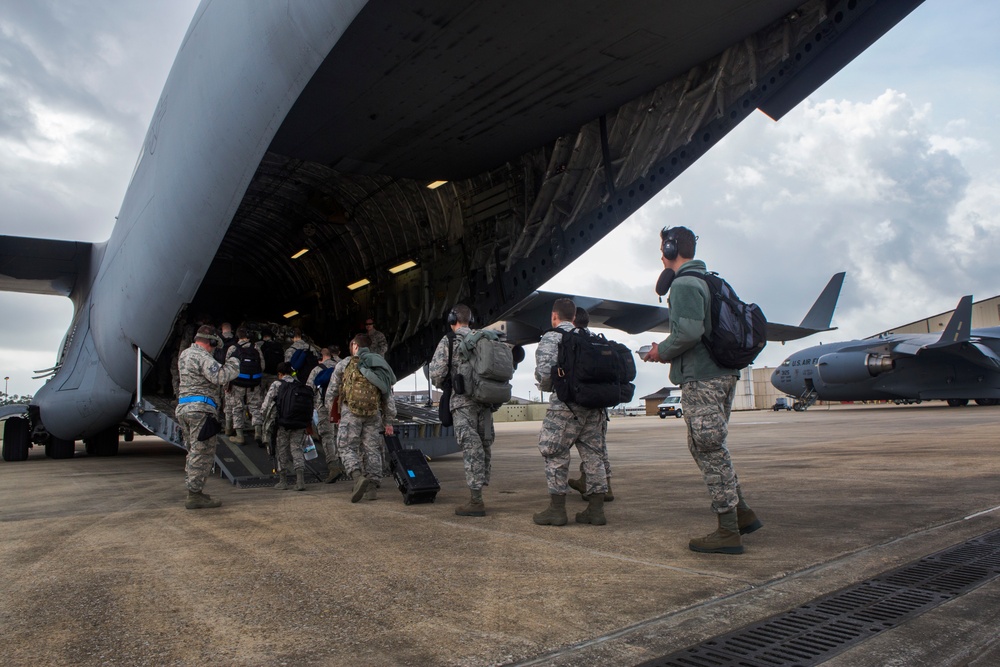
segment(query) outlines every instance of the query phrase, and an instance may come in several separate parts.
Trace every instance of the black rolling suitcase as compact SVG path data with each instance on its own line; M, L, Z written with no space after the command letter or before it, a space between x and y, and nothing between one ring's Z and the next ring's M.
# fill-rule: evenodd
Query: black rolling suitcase
M419 449L404 449L396 435L385 435L385 440L392 474L400 491L403 495L404 504L426 503L433 502L440 486L425 457Z

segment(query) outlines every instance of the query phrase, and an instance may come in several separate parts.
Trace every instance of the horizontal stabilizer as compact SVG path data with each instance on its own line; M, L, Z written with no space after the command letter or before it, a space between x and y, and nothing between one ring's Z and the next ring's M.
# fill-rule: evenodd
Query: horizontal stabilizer
M0 290L6 291L50 295L69 296L72 292L79 275L86 273L93 247L91 243L0 235Z

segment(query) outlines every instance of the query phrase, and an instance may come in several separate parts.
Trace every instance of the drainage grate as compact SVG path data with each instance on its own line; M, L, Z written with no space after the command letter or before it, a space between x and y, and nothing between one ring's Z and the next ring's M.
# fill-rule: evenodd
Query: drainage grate
M806 667L819 664L849 648L986 583L1000 575L1000 531L999 529L815 600L799 607L667 656L642 663L639 667Z

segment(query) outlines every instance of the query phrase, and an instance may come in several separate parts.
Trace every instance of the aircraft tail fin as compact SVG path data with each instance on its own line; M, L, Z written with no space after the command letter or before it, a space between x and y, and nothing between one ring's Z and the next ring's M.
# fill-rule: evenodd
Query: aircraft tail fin
M78 276L86 272L94 247L92 243L0 235L0 290L5 291L51 295L70 296L76 284Z
M970 341L970 336L972 313L972 295L967 295L962 297L939 340L929 345L924 349L940 348Z
M802 321L799 326L806 329L813 329L818 332L829 330L833 314L837 304L846 273L841 271L833 276Z
M767 331L767 341L782 342L800 339L818 333L837 329L830 326L832 318L839 296L846 273L841 272L834 275L830 280L799 325L797 326L768 322Z

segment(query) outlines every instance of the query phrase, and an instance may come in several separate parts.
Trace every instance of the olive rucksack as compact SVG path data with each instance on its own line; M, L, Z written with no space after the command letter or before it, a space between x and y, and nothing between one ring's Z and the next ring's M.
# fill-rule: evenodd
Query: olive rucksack
M514 372L512 351L510 347L499 339L499 335L491 330L479 330L460 338L458 346L460 360L459 367L463 380L465 394L478 403L486 405L500 405L510 401L512 393L511 381Z
M360 370L358 357L352 357L344 371L341 395L345 403L352 413L358 416L365 417L372 416L378 413L381 400L381 393L378 388L365 377Z
M678 274L677 277L686 276L696 277L706 282L711 296L711 313L712 331L710 336L703 335L702 340L714 362L723 367L733 369L741 369L751 364L765 347L767 340L767 321L759 306L743 302L728 283L715 272L685 271Z

